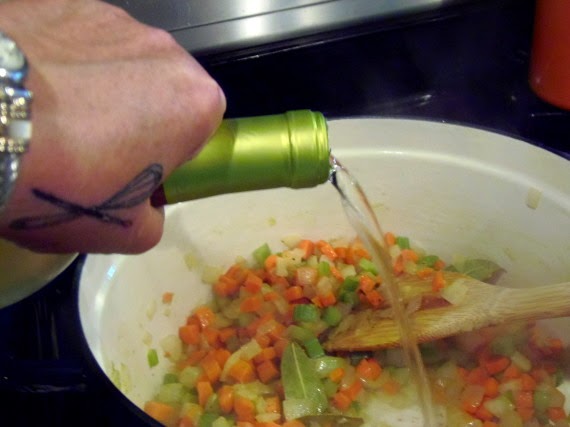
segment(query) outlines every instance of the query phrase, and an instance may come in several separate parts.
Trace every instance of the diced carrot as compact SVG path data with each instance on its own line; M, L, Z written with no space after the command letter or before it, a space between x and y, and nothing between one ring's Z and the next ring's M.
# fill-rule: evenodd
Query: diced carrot
M185 325L179 327L178 335L181 340L185 343L189 345L196 345L200 343L200 326L193 324Z
M332 265L331 264L330 269L331 273L334 278L341 282L345 279L344 278L341 272L336 266Z
M419 260L419 256L417 252L412 249L403 249L401 252L402 257L404 261L409 261L416 262Z
M444 272L437 270L433 276L432 283L432 289L434 292L438 292L445 287L446 282L444 276L443 277L443 273Z
M214 358L222 368L231 355L231 352L225 348L218 348L213 350L213 356Z
M186 416L183 416L179 421L177 427L196 427L195 423L192 420L192 419Z
M335 251L331 244L323 240L318 240L320 241L316 242L316 246L321 253L332 261L335 261L338 257L338 256Z
M509 366L511 362L509 358L505 356L490 356L485 360L484 365L485 369L490 375L494 375L498 374L503 371Z
M283 295L285 299L289 302L295 301L300 299L303 298L304 294L303 288L300 286L292 286L290 287L284 291Z
M256 367L257 375L262 383L268 383L273 380L280 376L280 372L274 362L270 360L266 360Z
M384 301L384 297L383 296L378 290L375 289L370 291L365 294L366 298L366 299L371 306L376 308L381 306Z
M318 296L318 304L316 304L320 307L326 307L334 305L337 301L336 297L333 292L328 292L328 293L321 295Z
M479 407L474 414L475 417L483 421L490 421L494 419L494 414L485 408L484 403L479 406Z
M207 381L198 381L196 385L196 388L198 396L198 402L201 407L205 407L206 403L214 391L211 383Z
M220 296L227 297L235 295L239 290L240 285L239 281L232 277L226 275L222 275L216 282L213 287L214 293Z
M219 338L222 343L226 343L229 339L236 336L237 332L235 327L228 326L219 330Z
M303 250L303 253L302 258L306 260L307 259L314 254L315 244L310 240L304 239L299 242L297 246L298 248Z
M446 265L444 261L440 259L438 259L434 264L434 269L439 271L444 269Z
M226 414L232 412L234 403L234 391L232 386L225 384L219 388L218 393L218 399L220 410Z
M214 320L216 315L210 307L204 305L195 309L194 315L196 316L199 321L201 327L204 328L211 325Z
M505 382L509 380L520 378L521 374L521 372L519 368L515 365L511 363L503 372L501 377L503 382Z
M255 378L255 374L254 369L252 365L249 361L242 360L240 359L230 368L229 372L229 376L239 383L245 383L253 381Z
M235 395L234 398L234 410L236 414L238 421L244 421L255 422L255 407L254 403L250 400L246 398L239 395Z
M340 382L344 375L345 374L345 370L341 367L337 367L330 372L328 376L330 380L336 383Z
M171 292L164 292L162 296L162 302L165 304L169 304L172 302L174 294Z
M216 348L220 346L219 334L219 330L215 328L211 327L207 326L209 327L205 327L202 331L202 335L207 343L208 343L210 347L212 347Z
M231 266L224 275L224 276L232 278L239 284L237 285L241 285L245 279L248 273L248 269L244 268L243 265L239 264L236 263Z
M144 411L154 419L163 424L171 427L176 420L177 415L176 411L174 407L168 404L156 401L147 401L144 406Z
M378 378L382 372L382 369L379 363L375 359L371 358L363 358L359 363L356 368L356 372L358 377L365 380L374 380Z
M392 246L396 244L396 236L391 232L387 232L384 237L385 239L385 241L388 246Z
M221 375L222 369L215 357L206 357L200 362L200 366L208 379L210 383L214 383L218 381Z
M547 409L547 415L550 420L555 421L562 420L566 418L566 414L563 407L551 407Z
M521 390L524 391L533 391L536 389L537 383L536 381L530 374L526 373L522 373L520 378L521 384Z
M366 274L362 274L359 278L359 290L363 291L365 293L370 291L374 289L375 285L376 284L374 279Z
M264 266L265 270L270 272L274 270L277 264L278 256L275 254L271 254L266 258L264 262Z
M193 366L196 366L203 358L207 356L208 352L205 350L197 350L189 354L186 360L187 363Z
M273 345L275 349L276 353L278 357L282 357L283 354L285 349L289 343L289 341L285 338L281 337L275 341Z
M260 277L250 272L250 273L247 274L246 278L243 283L243 288L250 293L254 294L260 292L262 287L263 281Z
M254 362L257 363L261 363L265 361L277 359L277 353L274 347L272 346L267 346L262 349L262 351L258 355L254 357Z
M238 420L236 424L237 427L257 427L255 423L254 422L246 421L240 421Z
M434 273L434 269L429 267L425 267L417 271L416 274L418 277L424 279L429 277Z
M255 339L260 346L260 347L264 348L269 346L271 343L271 339L269 335L265 334L262 334L264 335L258 333L255 337Z
M333 405L339 410L342 411L346 411L351 406L352 402L352 400L349 395L348 395L343 391L339 391L333 395L332 400Z
M263 301L263 297L259 294L255 294L250 296L243 298L240 305L240 311L243 313L253 313L259 311L262 305Z
M363 385L361 381L357 379L357 380L353 381L348 387L342 390L344 392L353 400L355 400L358 395L363 388Z
M497 397L499 393L499 382L496 378L492 377L488 377L484 382L483 386L485 387L485 396L492 398Z
M340 247L334 247L334 249L337 255L337 260L340 261L345 261L347 257L349 248L342 246L338 246Z
M479 366L474 368L468 372L466 378L465 378L468 383L471 384L483 385L488 377L488 375L486 371L483 367Z
M275 301L279 299L280 297L279 293L274 291L270 291L263 294L263 299L266 301Z
M399 275L403 273L404 269L404 263L403 258L400 254L399 256L397 256L393 266L393 271L395 275Z

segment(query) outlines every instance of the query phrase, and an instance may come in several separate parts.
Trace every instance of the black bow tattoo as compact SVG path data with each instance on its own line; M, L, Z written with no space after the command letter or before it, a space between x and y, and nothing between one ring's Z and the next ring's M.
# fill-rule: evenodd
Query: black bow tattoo
M69 222L83 216L90 217L102 222L127 227L132 226L132 220L124 219L108 212L137 206L148 199L161 181L163 172L162 166L158 164L152 164L130 181L125 187L103 203L93 206L83 206L66 200L36 188L32 189L33 194L38 198L62 209L62 212L51 215L19 218L11 223L10 227L14 229L25 230L43 228Z

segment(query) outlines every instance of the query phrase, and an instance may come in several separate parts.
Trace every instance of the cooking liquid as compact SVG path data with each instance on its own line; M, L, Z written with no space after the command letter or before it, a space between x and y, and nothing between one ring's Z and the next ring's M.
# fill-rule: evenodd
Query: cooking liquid
M340 194L343 206L350 223L369 250L373 261L378 268L388 295L393 310L394 318L398 326L401 339L401 344L406 364L410 370L411 377L416 386L421 410L425 427L433 427L437 425L430 386L412 325L413 320L407 315L400 293L393 274L392 261L385 244L382 231L378 221L362 188L350 173L338 161L335 157L331 155L331 163L332 171L330 177L331 182Z

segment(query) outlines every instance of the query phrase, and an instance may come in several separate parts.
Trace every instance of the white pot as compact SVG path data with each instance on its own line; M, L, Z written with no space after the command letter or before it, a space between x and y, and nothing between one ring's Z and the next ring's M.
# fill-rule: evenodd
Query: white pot
M332 152L354 175L366 191L384 230L409 236L416 244L448 259L456 254L491 259L506 269L499 285L522 287L570 280L570 161L518 140L481 130L454 125L422 121L370 118L331 121L329 125ZM209 287L200 283L201 267L207 264L227 267L239 255L247 256L265 241L274 249L281 248L280 239L294 233L314 239L356 235L345 219L339 197L332 185L326 184L313 189L301 190L279 189L219 196L168 207L165 235L156 248L140 256L88 256L84 265L79 288L79 310L84 334L93 356L102 370L120 384L121 391L139 408L156 392L168 363L162 358L157 368L149 368L146 357L148 347L159 348L159 341L166 335L175 333L193 307L209 299ZM556 327L562 338L570 336L570 319L559 319ZM166 291L176 294L170 309L161 303L161 295ZM184 257L188 254L198 264L192 271L187 267Z

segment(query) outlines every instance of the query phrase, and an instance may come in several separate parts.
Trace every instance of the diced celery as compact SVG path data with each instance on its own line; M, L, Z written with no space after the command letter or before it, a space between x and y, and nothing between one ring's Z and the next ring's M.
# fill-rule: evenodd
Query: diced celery
M339 357L329 356L326 355L321 357L314 359L314 368L317 373L319 377L323 378L329 375L329 373L338 368L342 368L346 366L346 362L343 358Z
M518 351L514 351L512 355L511 356L511 360L514 365L518 367L521 371L526 372L530 371L532 367L532 363L528 358Z
M159 364L158 355L156 349L149 349L147 353L147 359L149 367L151 367L151 368Z
M510 335L501 336L496 338L492 341L490 346L493 353L498 355L511 356L516 350L516 343L514 338Z
M235 424L224 417L222 416L217 417L212 424L212 427L231 427Z
M361 269L374 275L378 274L378 270L374 263L368 259L366 258L361 258L358 265Z
M396 243L400 248L401 249L410 249L410 245L409 238L401 236L398 236L396 239Z
M269 255L271 255L271 250L268 244L266 243L265 243L254 250L252 255L253 255L254 260L256 261L259 266L262 266Z
M536 388L533 395L533 402L535 410L539 413L545 413L549 407L553 407L562 406L564 403L564 397L560 391L554 387L547 385L543 383Z
M213 427L213 423L219 418L219 414L213 413L204 412L200 417L197 427Z
M162 384L158 393L156 399L161 402L171 404L179 404L181 403L185 393L185 389L182 383L178 383Z
M359 278L356 276L349 276L344 279L344 280L340 288L340 292L347 291L355 291L358 289L359 283Z
M327 378L326 377L323 381L323 389L328 398L330 398L334 396L334 395L338 390L338 384L331 380Z
M426 255L419 260L418 264L419 264L426 267L434 267L436 263L439 259L439 257L435 255Z
M298 304L294 306L293 316L293 320L297 322L315 322L320 319L320 312L318 307L313 304Z
M189 388L193 388L197 385L198 380L202 374L202 369L197 366L187 366L182 369L179 375L179 381L185 386Z
M166 373L163 378L163 384L167 384L179 382L178 375L174 373Z
M342 319L342 314L340 310L335 306L327 306L323 311L322 318L326 323L329 326L335 326L339 324Z
M220 409L219 400L217 393L213 393L208 399L204 407L205 411L208 413L215 413L219 414L220 413Z
M306 351L308 356L311 358L315 358L324 356L325 354L324 350L318 339L319 338L314 337L307 340L303 341L303 345Z
M340 292L339 295L339 300L344 303L351 305L355 305L359 302L359 298L357 292L355 291L346 291L344 292Z
M286 335L292 340L298 342L302 342L315 337L314 333L307 329L300 326L294 325L290 325L287 329Z
M318 263L318 274L321 276L330 276L331 272L330 264L328 262L322 261Z

